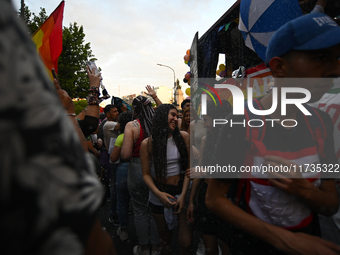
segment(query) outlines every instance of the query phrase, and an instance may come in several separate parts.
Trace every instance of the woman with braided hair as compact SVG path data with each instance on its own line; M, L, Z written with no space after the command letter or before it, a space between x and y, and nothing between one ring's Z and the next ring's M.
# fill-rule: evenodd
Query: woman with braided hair
M167 104L163 104L157 108L154 116L151 136L143 141L141 147L141 157L143 176L146 183L150 189L149 196L149 206L156 222L160 238L161 255L167 255L171 253L171 232L178 224L178 242L181 255L187 254L191 254L191 228L186 219L185 198L189 183L189 178L185 177L184 173L189 166L189 134L178 129L177 109L173 105ZM153 165L155 174L153 176Z
M134 212L134 221L139 244L133 248L134 255L139 255L150 254L149 247L149 241L152 245L152 255L157 255L159 239L156 225L148 206L148 202L149 190L143 179L140 160L140 147L143 140L150 135L152 120L154 113L151 102L147 97L139 96L133 100L132 104L134 120L129 122L125 128L123 144L122 143L121 158L124 160L132 159L128 171L128 187Z

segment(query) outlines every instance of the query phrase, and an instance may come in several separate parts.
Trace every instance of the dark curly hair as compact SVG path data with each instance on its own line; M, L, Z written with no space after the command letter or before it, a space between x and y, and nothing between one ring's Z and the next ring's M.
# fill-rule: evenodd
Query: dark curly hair
M132 113L129 111L128 111L121 113L119 116L119 121L118 119L120 126L120 133L124 133L125 127L127 123L131 121L132 117Z
M181 173L184 176L185 171L188 167L189 161L187 148L184 140L177 126L173 131L169 128L168 117L170 109L174 109L177 111L176 107L170 104L163 104L158 106L155 112L155 115L153 119L152 133L152 149L155 172L156 181L160 183L161 187L166 183L167 159L167 142L169 133L172 133L173 138L180 155L180 163Z

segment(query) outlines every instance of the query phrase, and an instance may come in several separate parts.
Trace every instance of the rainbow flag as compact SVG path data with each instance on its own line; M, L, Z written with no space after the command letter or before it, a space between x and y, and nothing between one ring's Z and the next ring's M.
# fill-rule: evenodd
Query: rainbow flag
M58 73L58 58L62 51L62 28L63 12L65 3L63 0L59 5L54 11L33 35L32 38L33 42L36 44L36 48L46 67L51 78L53 79L51 71L53 67Z

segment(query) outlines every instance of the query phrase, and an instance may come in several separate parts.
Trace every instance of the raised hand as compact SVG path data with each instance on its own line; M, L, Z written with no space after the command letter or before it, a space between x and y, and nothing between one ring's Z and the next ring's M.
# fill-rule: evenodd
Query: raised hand
M147 95L151 96L153 98L157 96L155 91L153 86L152 88L150 85L148 85L145 87L148 92Z
M89 79L90 87L99 87L100 85L101 79L102 81L101 73L95 74L95 69L94 67L91 71L87 65L86 67L87 72Z
M59 97L61 102L65 109L69 114L71 114L75 113L74 103L73 102L71 98L66 91L61 89L60 85L57 79L54 79L53 82Z

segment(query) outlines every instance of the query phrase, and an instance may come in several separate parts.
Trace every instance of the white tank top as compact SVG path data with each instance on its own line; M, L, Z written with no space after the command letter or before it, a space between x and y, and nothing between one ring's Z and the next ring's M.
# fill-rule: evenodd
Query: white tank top
M180 159L180 155L177 147L173 138L173 136L171 136L167 141L167 173L166 177L168 177L178 175L180 174L180 165L179 161Z
M166 177L174 176L180 174L180 163L179 165L180 156L179 152L172 136L167 140L167 170ZM153 192L149 189L149 201L154 204L156 205L163 206L163 205Z

